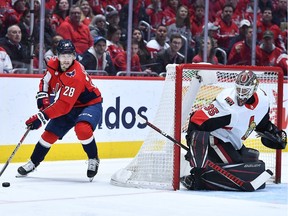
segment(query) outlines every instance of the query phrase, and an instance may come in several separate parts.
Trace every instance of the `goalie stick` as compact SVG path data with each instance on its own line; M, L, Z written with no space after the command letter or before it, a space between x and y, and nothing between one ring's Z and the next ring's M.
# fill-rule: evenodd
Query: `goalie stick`
M24 134L17 145L16 146L12 153L6 162L4 166L0 172L0 178L4 172L9 164L10 162L13 158L20 146L21 145L28 134L30 130L30 126L29 126Z
M243 191L251 192L256 190L262 185L273 175L272 171L268 169L264 171L256 178L252 181L244 181L241 179L235 176L229 172L213 162L207 159L206 164L206 165L210 167L221 175L226 178L241 189ZM142 122L147 124L147 125L173 142L180 147L189 152L189 148L166 133L151 123L147 120L139 116L139 120L142 120Z

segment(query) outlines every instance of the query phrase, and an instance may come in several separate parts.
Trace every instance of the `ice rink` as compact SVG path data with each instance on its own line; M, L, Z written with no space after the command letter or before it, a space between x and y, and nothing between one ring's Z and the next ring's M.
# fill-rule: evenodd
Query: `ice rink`
M0 178L2 182L10 182L12 186L5 188L0 186L0 216L7 216L122 216L190 216L224 216L228 215L239 216L251 216L255 215L266 216L288 216L288 153L283 153L282 184L275 184L269 183L265 189L254 192L188 191L182 187L180 191L166 191L118 187L110 184L110 179L113 173L127 165L131 159L105 159L101 160L99 172L93 182L89 182L86 176L87 161L79 161L43 162L36 170L27 177L23 178L15 178L17 167L23 164L11 163ZM1 164L1 170L4 164Z

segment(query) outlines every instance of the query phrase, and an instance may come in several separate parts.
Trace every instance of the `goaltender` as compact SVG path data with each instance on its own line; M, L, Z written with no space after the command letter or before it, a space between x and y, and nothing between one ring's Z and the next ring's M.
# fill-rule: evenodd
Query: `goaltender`
M249 182L253 180L265 170L265 165L263 161L259 160L259 151L251 148L245 147L242 142L255 130L261 138L262 144L269 148L276 149L285 149L287 142L287 136L285 131L278 129L269 119L269 103L268 98L264 91L258 88L259 82L256 76L252 71L244 70L237 76L235 87L223 90L212 103L207 106L200 109L191 114L189 126L187 132L186 139L189 149L185 157L192 168L190 172L191 174L180 179L181 183L189 190L241 190L238 186L234 184L218 172L207 166L207 160L212 161L235 176ZM258 188L265 188L265 183Z

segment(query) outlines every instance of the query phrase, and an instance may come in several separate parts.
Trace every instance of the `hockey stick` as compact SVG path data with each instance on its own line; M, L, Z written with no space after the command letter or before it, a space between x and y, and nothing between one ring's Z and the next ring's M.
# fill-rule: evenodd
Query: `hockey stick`
M1 177L7 167L12 159L16 153L20 146L21 145L28 134L30 130L30 126L29 126L24 134L17 145L16 146L12 153L6 162L4 166L0 172L0 177Z
M245 191L251 192L256 190L262 185L273 175L272 171L268 169L264 171L257 177L252 181L245 181L235 176L229 172L213 162L207 159L206 164L206 165L210 167L217 172L237 186L242 190ZM140 117L144 123L145 123L150 127L180 147L189 152L189 148L166 133L151 123L147 120L141 117Z

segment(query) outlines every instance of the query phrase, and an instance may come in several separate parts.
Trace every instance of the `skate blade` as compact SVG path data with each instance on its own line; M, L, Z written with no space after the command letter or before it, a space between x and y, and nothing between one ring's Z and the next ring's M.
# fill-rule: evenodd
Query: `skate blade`
M15 177L18 178L23 178L28 176L26 175L16 174Z
M89 182L92 182L94 178L95 177L90 177L89 180Z

